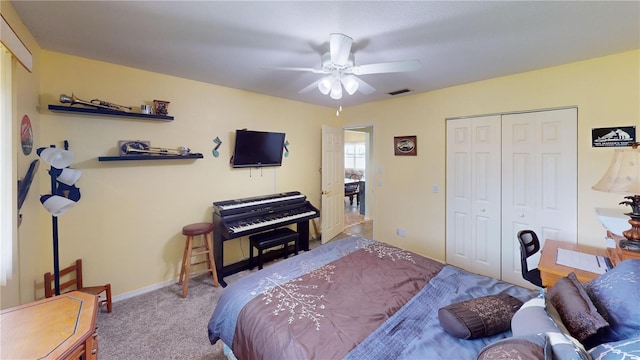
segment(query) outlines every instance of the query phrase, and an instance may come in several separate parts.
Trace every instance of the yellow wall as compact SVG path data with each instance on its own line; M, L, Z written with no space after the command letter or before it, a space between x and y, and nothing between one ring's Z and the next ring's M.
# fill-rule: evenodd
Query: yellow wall
M276 98L47 51L43 51L41 110L43 141L40 145L54 144L60 146L63 140L68 140L77 160L71 166L84 171L78 185L83 195L77 206L59 218L61 264L68 264L76 258L84 258L87 282L111 282L115 296L176 278L179 273L184 241L181 229L185 224L212 220L212 202L287 191L302 191L315 206L320 206L320 164L321 124L336 121L333 113L324 108ZM290 155L284 158L283 167L258 169L231 169L229 165L236 129L286 132ZM72 93L84 100L97 98L118 104L138 106L159 99L170 101L168 113L176 119L170 122L56 113L47 111L48 104L59 104L59 95ZM117 140L150 140L152 146L174 148L184 145L204 155L202 160L173 161L97 162L98 156L114 156L118 154ZM233 262L248 256L248 247L245 240L225 242L225 263ZM218 159L211 154L216 136L222 140ZM49 264L43 261L40 271L44 272ZM43 181L43 192L50 186Z
M370 184L383 184L374 188L375 237L438 259L444 259L445 118L451 117L577 105L579 110L578 216L580 244L602 245L603 230L594 214L594 207L615 207L621 196L596 192L590 189L607 167L612 149L591 149L591 127L640 124L640 50L626 53L349 108L337 119L333 110L315 106L41 50L8 2L0 1L1 12L34 54L34 73L29 73L18 66L14 71L17 102L16 125L25 113L32 118L36 146L58 145L67 139L77 158L71 166L84 171L78 185L83 195L77 206L59 218L61 265L65 265L80 257L84 259L86 283L111 282L115 297L174 280L178 275L183 245L182 226L192 222L210 221L213 201L299 189L317 207L320 203L321 125L342 121L345 127L363 124L375 126L374 151ZM38 202L38 195L50 192L46 165L42 164L22 210L24 221L18 231L19 256L17 274L0 292L2 309L42 297L42 274L52 268L50 217ZM228 166L235 128L286 132L290 153L281 168L258 170L233 170ZM58 103L58 95L74 93L84 100L96 98L133 107L159 99L171 101L168 111L176 120L168 122L51 113L46 107ZM117 154L117 140L149 139L153 146L167 147L188 146L206 158L188 161L98 163L97 157ZM418 135L418 157L393 157L393 135ZM247 245L245 240L226 243L225 262L246 256ZM16 150L18 176L22 178L35 154L26 156ZM216 135L223 141L218 159L211 155ZM407 230L406 239L395 235L396 226ZM439 193L431 193L433 184L439 185Z
M383 183L376 186L374 232L378 238L441 260L445 258L445 118L569 106L578 106L578 243L602 247L605 233L595 214L595 207L617 207L623 196L595 191L591 188L605 172L613 153L613 149L596 149L591 147L591 128L634 125L640 135L640 50L628 52L515 75L503 77L346 109L340 117L344 126L369 122L375 125L374 159L371 184ZM395 157L393 153L393 136L417 135L418 157ZM400 238L394 233L397 227L407 230L407 238ZM440 192L433 194L431 185L439 185Z
M354 131L346 130L345 133L344 137L344 141L345 143L352 142L364 142L366 138L365 134L363 132L359 131Z

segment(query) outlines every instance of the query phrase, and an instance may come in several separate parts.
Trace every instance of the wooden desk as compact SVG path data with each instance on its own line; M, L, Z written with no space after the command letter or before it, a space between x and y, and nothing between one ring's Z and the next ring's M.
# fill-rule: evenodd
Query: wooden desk
M79 359L82 355L84 359L97 359L97 351L98 347L96 330L97 302L97 296L75 291L68 293L0 311L0 319L1 335L0 342L2 359Z
M635 252L627 250L621 249L618 245L620 240L624 239L624 237L613 234L608 231L607 236L613 239L616 243L616 248L607 248L607 255L611 260L615 267L622 261L632 259L640 259L640 252Z
M603 249L588 246L568 243L554 240L546 239L541 254L540 261L538 265L543 285L548 288L552 286L558 279L565 277L573 271L580 282L587 282L599 276L599 274L586 271L558 264L556 262L557 249L560 248L577 251L584 253L608 257L606 249L602 248Z

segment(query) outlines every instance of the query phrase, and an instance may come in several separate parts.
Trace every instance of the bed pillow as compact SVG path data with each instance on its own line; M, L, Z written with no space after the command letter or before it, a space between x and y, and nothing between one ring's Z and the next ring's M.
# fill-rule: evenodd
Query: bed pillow
M607 320L610 326L595 337L592 346L607 342L611 342L640 337L640 260L635 259L623 261L614 268L590 282L584 284L584 288L598 310Z
M554 360L575 360L577 359L586 360L590 358L587 352L577 339L573 338L561 321L559 316L555 310L550 304L546 304L544 297L538 297L525 302L512 318L511 329L514 337L525 337L540 334L545 334L551 347Z
M640 358L640 337L613 342L603 343L589 350L589 353L593 359L604 360L636 359Z
M566 277L559 279L548 292L546 296L550 304L557 310L563 323L567 328L572 336L576 338L581 342L585 341L590 337L597 334L600 329L606 328L609 324L600 314L573 272Z
M521 337L513 337L502 339L483 348L478 355L477 360L511 360L515 359L524 360L553 360L553 355L550 343L545 333Z
M438 314L439 320L441 325L447 333L462 339L470 339L492 335L509 330L512 317L522 304L520 300L507 294L498 294L481 297L452 304L439 309Z

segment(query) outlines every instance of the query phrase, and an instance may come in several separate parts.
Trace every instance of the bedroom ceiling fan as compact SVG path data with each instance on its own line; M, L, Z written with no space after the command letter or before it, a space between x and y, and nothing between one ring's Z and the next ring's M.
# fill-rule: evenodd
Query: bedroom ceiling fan
M317 87L322 94L328 95L333 99L338 100L342 98L343 92L343 88L349 95L353 95L357 91L366 94L372 94L376 89L354 75L362 75L401 72L408 72L417 70L421 65L419 60L410 60L390 62L359 65L355 65L354 55L351 51L353 40L351 37L340 33L331 33L329 45L331 49L321 57L321 68L283 67L270 67L266 69L279 70L312 72L326 75L299 91L299 93L305 93Z

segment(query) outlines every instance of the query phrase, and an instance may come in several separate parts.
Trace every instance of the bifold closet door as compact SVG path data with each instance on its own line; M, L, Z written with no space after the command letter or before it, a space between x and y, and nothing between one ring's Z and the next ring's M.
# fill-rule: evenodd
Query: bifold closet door
M501 197L500 193L501 173L501 134L500 115L447 120L446 201L446 262L473 272L496 278L500 277L501 262L500 245Z
M577 243L577 108L502 115L502 279L509 282L527 286L532 285L522 279L521 271L519 245L517 234L520 230L531 229L536 232L543 247L545 238ZM539 254L529 258L528 265L530 269L538 266Z

